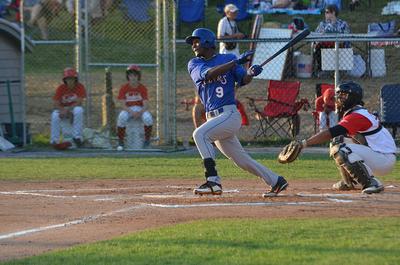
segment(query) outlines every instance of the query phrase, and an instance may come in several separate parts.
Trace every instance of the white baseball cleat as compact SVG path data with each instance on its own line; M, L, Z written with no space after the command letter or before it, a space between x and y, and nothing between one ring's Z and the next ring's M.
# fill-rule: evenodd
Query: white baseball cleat
M123 146L118 146L117 149L117 151L123 151L124 150Z
M222 193L222 185L219 184L215 182L209 181L207 181L207 182L198 187L193 190L194 194L199 195L221 195Z

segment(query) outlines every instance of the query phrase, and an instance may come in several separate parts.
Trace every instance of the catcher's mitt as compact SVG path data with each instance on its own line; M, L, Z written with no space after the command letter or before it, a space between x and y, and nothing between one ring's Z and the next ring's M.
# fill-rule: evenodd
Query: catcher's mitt
M288 163L290 163L297 159L297 158L300 153L302 148L302 144L298 141L292 141L287 145L285 146L278 156L278 162L283 164Z

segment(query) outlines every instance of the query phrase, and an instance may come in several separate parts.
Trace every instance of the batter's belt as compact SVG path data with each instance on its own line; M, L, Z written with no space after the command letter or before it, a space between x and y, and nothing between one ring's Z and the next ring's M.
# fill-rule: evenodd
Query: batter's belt
M226 105L224 106L214 110L208 111L206 114L206 118L208 119L216 117L220 115L225 112L231 111L232 110L236 110L236 105Z

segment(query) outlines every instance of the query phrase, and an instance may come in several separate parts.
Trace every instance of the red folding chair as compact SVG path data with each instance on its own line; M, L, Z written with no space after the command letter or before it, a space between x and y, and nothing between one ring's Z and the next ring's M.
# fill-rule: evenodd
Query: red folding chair
M320 125L319 116L320 112L323 111L323 99L321 98L325 91L329 89L335 89L335 88L334 84L322 83L318 83L320 84L316 84L315 95L315 101L314 103L315 109L312 113L314 120L314 133L317 133Z
M285 81L278 81L270 80L267 90L268 95L266 99L256 99L248 97L249 101L249 106L255 111L255 119L259 121L257 130L255 134L255 139L261 136L266 137L274 135L283 138L294 138L299 133L300 125L300 119L298 112L301 108L305 108L309 105L307 99L301 99L300 101L296 101L300 90L301 83L298 81L291 82ZM267 101L267 103L261 111L256 104L257 101Z

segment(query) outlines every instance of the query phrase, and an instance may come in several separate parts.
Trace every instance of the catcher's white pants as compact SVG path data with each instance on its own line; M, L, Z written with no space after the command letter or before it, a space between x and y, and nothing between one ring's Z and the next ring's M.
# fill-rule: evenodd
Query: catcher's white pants
M84 111L82 107L80 106L76 106L71 111L73 116L72 120L72 124L73 132L72 130L73 138L77 138L83 140L82 136L83 134L83 117ZM59 115L60 114L59 110L54 110L51 115L51 137L50 142L53 143L59 143L60 136L61 130L61 120L62 120Z
M241 116L235 105L228 105L223 107L224 111L220 115L211 118L207 117L207 121L195 130L193 134L193 137L199 152L203 159L210 158L215 159L215 152L212 143L213 141L217 147L224 155L235 163L239 167L263 179L265 183L271 186L275 186L279 176L253 159L248 155L241 145L236 135L241 126Z
M358 144L347 143L344 145L352 151L348 154L348 158L350 163L354 163L356 161L363 161L367 169L369 174L375 176L382 176L386 175L392 171L394 167L396 162L396 158L395 154L385 154L378 152L373 151L370 147L364 145ZM347 153L346 149L342 149L346 152ZM344 146L340 149L345 148Z
M127 111L123 110L124 111L121 111L118 117L117 124L118 127L126 127L129 119L132 118L133 118ZM153 119L151 113L148 111L146 111L142 113L141 119L143 122L145 126L152 126L153 124ZM137 112L141 111L142 107L138 106L131 106L133 107L129 107L132 111Z
M319 113L319 127L320 131L327 129L336 125L337 125L338 121L338 116L336 112L334 111L332 111L327 114L327 113L323 111ZM329 125L328 127L327 120L329 117Z

